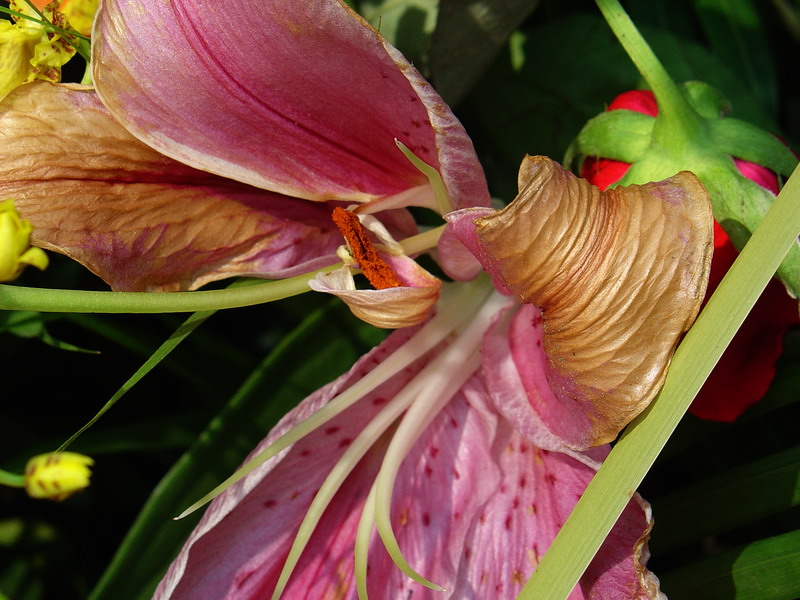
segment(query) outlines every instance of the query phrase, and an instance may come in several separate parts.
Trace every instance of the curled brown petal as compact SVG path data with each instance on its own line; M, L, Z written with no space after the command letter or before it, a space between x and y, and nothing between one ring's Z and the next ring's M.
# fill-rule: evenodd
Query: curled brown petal
M549 382L557 396L578 400L585 407L594 426L579 446L592 446L611 441L626 424L646 407L660 388L675 347L696 316L705 292L712 247L712 217L707 192L696 177L686 171L664 181L603 192L568 172L546 157L526 157L519 174L519 197L503 210L476 220L477 234L492 260L491 270L524 301L542 310L545 351L549 360Z

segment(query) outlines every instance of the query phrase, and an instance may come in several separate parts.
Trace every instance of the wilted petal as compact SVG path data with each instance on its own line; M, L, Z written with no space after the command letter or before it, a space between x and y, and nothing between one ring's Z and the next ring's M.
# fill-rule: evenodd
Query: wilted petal
M233 182L176 163L137 141L116 123L89 88L34 83L17 90L0 105L0 140L5 158L0 163L0 197L14 196L21 214L34 224L34 243L77 259L118 290L170 290L195 288L207 282L234 275L252 275L279 278L336 262L335 251L342 238L331 221L329 206L292 199Z
M342 2L335 0L306 0L287 3L281 0L244 0L217 6L198 0L145 0L134 3L118 0L107 0L99 13L93 45L94 80L106 106L136 136L163 153L192 166L287 195L316 200L336 199L363 202L427 184L426 178L400 153L393 139L398 138L421 159L440 170L456 206L486 204L489 198L482 172L467 134L441 99L406 60Z
M315 279L309 282L310 287L316 291L332 294L342 299L357 317L377 327L395 329L417 325L426 319L439 297L441 281L427 272L414 261L406 256L396 256L386 252L380 252L381 257L397 276L402 285L383 289L356 289L352 276L348 267L331 272L319 274Z
M711 214L706 191L692 174L683 173L662 182L602 192L544 157L527 157L520 170L520 196L504 210L476 220L476 232L484 253L478 256L487 271L496 275L525 302L541 310L544 351L548 357L547 380L556 398L588 415L587 428L578 437L565 431L556 432L568 439L576 450L613 440L621 428L647 405L660 387L676 344L697 314L705 289L711 250Z

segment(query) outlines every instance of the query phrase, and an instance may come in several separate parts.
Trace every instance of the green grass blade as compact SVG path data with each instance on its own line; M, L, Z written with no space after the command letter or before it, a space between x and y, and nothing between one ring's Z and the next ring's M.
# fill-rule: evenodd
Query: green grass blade
M662 391L653 403L628 427L585 492L517 600L558 600L567 597L584 571L679 422L689 405L791 246L796 243L800 228L800 167L789 179L772 207L715 292L676 352Z
M217 311L201 311L190 315L184 322L145 362L117 391L90 420L57 449L62 452L76 439L90 427L122 397L179 345L182 341L211 316Z
M662 576L662 589L672 598L683 600L793 600L800 597L800 529L780 535L763 539L673 571Z
M135 600L149 598L167 567L200 517L200 512L178 521L172 519L231 473L274 424L298 401L349 368L359 356L381 340L385 333L353 318L339 301L335 300L309 315L300 325L285 337L251 374L196 441L161 481L135 521L108 568L90 595L88 600Z

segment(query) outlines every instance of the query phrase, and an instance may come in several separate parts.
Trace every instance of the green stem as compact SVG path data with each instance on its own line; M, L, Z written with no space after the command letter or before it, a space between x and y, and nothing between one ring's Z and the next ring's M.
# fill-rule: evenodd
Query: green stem
M4 470L0 470L0 485L9 487L20 488L24 487L25 483L24 475L17 474L9 472Z
M712 296L676 352L662 389L657 398L625 431L586 490L523 590L516 600L558 600L567 597L603 542L720 357L788 251L796 242L800 229L800 167L797 167L773 205Z
M653 133L655 142L671 150L680 152L684 145L701 136L705 126L704 121L688 103L682 93L622 7L618 0L595 0L609 26L632 61L655 95L659 110L657 126Z
M342 266L337 264L314 272L286 279L236 288L206 291L161 293L139 292L115 292L47 289L7 285L0 285L0 310L29 310L43 312L114 313L172 313L193 312L250 306L282 299L311 291L307 283L319 273L331 271Z

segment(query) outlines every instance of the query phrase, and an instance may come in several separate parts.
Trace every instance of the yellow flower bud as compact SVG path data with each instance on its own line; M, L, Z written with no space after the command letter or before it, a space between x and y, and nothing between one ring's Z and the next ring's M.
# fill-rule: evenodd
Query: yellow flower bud
M25 469L25 488L28 495L34 498L45 498L60 501L81 490L88 486L91 473L90 466L95 463L90 457L72 452L54 452L35 456L29 460Z
M48 257L42 249L30 246L30 238L32 227L29 221L22 218L16 210L11 199L0 202L0 281L10 281L19 276L25 266L29 265L42 269L46 268L48 264Z

